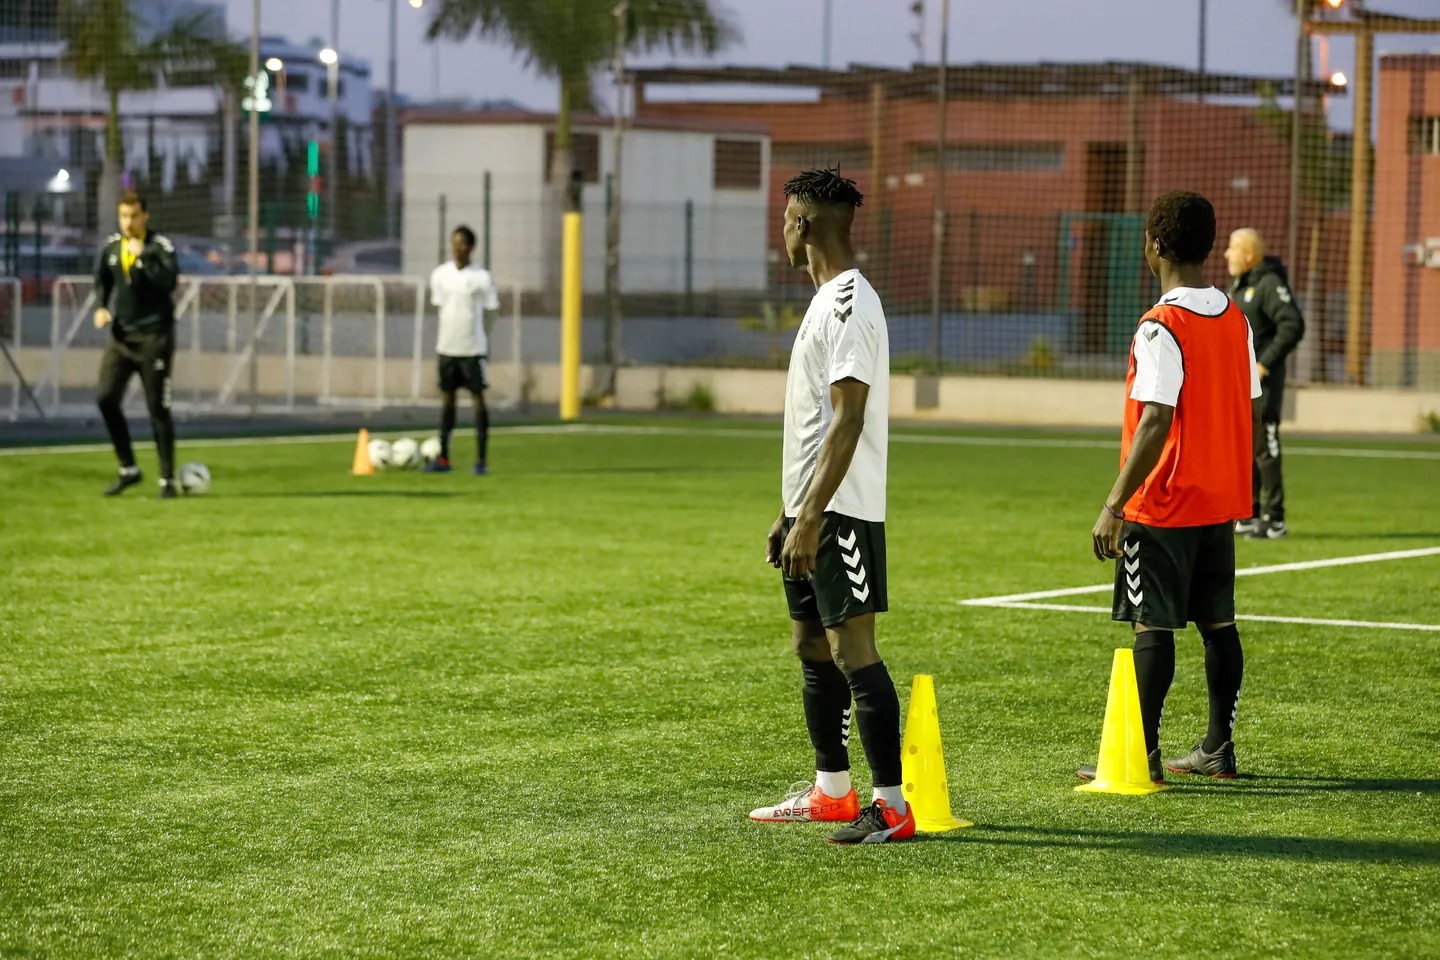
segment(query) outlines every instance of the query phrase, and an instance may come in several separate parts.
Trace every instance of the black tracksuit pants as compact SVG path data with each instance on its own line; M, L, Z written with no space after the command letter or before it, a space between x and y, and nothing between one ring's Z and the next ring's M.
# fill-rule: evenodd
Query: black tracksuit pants
M171 383L174 348L173 328L153 332L131 333L116 331L102 359L98 388L98 404L121 467L135 466L129 429L122 409L124 397L132 375L138 373L141 379L158 454L161 479L174 479L175 434L171 410Z
M1273 373L1262 381L1262 396L1254 403L1253 436L1254 464L1252 485L1253 501L1252 516L1264 518L1272 522L1284 522L1285 510L1280 429L1285 381Z

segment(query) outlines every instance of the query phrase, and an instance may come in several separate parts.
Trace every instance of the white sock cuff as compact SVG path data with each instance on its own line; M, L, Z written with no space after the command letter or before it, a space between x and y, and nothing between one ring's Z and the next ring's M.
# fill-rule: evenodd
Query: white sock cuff
M848 795L852 789L849 771L816 771L816 784L825 795L834 798L842 798Z

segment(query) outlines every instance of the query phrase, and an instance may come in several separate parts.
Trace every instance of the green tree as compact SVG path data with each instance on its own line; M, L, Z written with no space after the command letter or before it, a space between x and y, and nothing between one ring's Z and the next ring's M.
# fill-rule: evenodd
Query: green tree
M61 0L60 21L65 48L62 60L75 77L102 85L108 97L103 167L97 193L101 224L107 223L116 206L123 163L118 104L122 93L152 89L163 81L173 84L198 83L217 86L231 98L245 75L245 51L225 38L212 15L203 13L179 20L146 39L142 24L130 9L128 0Z

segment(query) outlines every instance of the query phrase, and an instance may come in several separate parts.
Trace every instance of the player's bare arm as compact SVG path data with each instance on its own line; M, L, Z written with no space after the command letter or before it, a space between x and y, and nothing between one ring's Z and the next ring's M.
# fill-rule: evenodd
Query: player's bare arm
M1161 403L1150 402L1145 404L1134 437L1129 455L1104 503L1100 515L1092 529L1092 543L1096 559L1102 561L1120 557L1119 541L1123 523L1124 508L1159 462L1174 419L1175 408Z
M863 429L865 409L869 394L869 385L853 378L846 378L829 386L834 416L819 452L815 475L781 553L781 567L785 575L793 579L808 577L813 571L818 550L821 521L826 505L830 503L848 471Z

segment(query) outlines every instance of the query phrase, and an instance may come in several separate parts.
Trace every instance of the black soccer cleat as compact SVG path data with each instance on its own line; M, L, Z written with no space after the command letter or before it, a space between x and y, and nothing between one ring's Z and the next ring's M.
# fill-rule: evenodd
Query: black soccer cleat
M159 498L162 499L174 499L178 497L178 492L177 485L174 480L161 480Z
M103 495L107 497L117 496L130 487L141 482L143 473L137 468L132 468L128 471L122 468L117 475L116 479L104 489Z
M1158 747L1147 756L1151 780L1156 784L1163 784L1165 767L1162 761L1160 749ZM1096 765L1088 765L1077 769L1076 774L1080 779L1088 782L1096 780Z
M1202 741L1186 756L1165 761L1164 768L1174 773L1203 775L1216 779L1233 779L1237 777L1237 768L1233 742L1227 740L1213 753L1204 752Z
M1258 528L1247 534L1247 539L1262 540L1271 540L1282 539L1288 536L1288 527L1284 521L1260 521Z
M855 820L834 832L830 838L830 843L842 845L897 842L914 838L917 826L913 806L908 804L904 813L897 813L882 799L877 799L865 808Z

